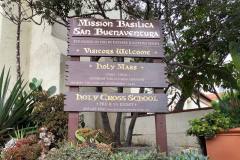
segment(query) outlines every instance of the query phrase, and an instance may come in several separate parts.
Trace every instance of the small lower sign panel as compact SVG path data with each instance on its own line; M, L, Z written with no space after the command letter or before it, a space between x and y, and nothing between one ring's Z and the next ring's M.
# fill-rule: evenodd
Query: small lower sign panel
M65 106L64 110L66 111L93 112L147 112L151 112L164 113L168 112L167 105L167 98L166 94L139 94L117 93L81 93L67 92L66 95L65 102Z

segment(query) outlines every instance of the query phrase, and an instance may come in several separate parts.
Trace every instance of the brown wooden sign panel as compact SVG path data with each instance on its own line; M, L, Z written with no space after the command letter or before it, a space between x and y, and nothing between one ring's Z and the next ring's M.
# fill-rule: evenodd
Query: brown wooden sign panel
M82 62L70 61L66 63L68 64L67 74L67 80L66 84L69 86L100 86L133 87L153 87L160 88L167 87L165 72L165 64L153 63L152 64L146 63L124 63L102 62Z
M68 92L67 94L66 92L65 106L64 110L67 111L78 111L82 112L91 111L96 112L94 111L103 112L159 112L163 113L168 112L167 105L167 96L164 94L138 94L116 93L80 93Z
M85 37L110 37L117 38L115 37L127 38L146 38L157 39L162 38L160 27L160 22L158 21L150 21L128 20L123 20L95 19L70 18L72 19L69 20L70 24L70 36Z
M108 56L135 57L151 57L160 58L164 57L164 53L161 41L158 39L142 39L110 38L100 38L78 37L72 37L71 39L70 37L70 42L68 55L73 56L102 56L106 57Z

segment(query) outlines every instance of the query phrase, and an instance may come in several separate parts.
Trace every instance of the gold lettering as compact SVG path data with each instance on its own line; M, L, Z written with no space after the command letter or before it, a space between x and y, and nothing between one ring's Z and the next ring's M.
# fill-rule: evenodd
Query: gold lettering
M124 28L135 28L133 27L142 28L154 28L154 25L152 23L137 21L138 22L133 22L123 21L119 20L118 23L119 24L115 27Z
M150 55L150 50L138 50L124 49L117 48L116 50L116 54L123 55Z
M114 54L114 50L108 50L110 49L105 50L92 48L84 48L84 50L86 53L95 54L104 54L109 55L110 54Z
M126 96L111 95L103 94L101 95L100 96L100 100L107 101L125 101L126 100Z
M87 26L96 27L113 27L113 22L104 21L102 20L103 21L92 20L82 19L78 19L78 22L77 26L81 27L79 26L89 27Z
M146 102L150 101L151 102L158 101L158 98L155 96L139 96L129 95L128 98L129 101L141 101Z
M114 70L115 69L115 65L111 64L106 64L96 63L96 69L99 70Z
M80 94L76 94L76 100L79 101L96 101L99 97L99 95L88 95Z
M94 31L93 35L98 36L110 36L125 37L123 36L128 37L149 37L153 38L161 36L157 33L159 32L151 31L133 31L129 30L131 31L113 30L109 30L101 28L94 28Z
M73 30L73 34L76 35L91 35L91 31L87 29L83 29L76 27L78 28L74 28Z
M138 69L139 68L135 65L121 64L117 64L117 66L118 68L116 69L121 70L125 70L134 71Z

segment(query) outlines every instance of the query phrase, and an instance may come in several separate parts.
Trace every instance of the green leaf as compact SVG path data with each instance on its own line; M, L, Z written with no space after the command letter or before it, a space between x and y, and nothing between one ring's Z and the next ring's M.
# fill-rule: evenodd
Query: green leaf
M240 72L240 43L235 42L231 42L230 45L230 51L232 58L234 64L238 71Z
M82 136L78 134L75 134L76 137L81 143L86 142L86 139Z
M47 92L49 96L52 96L56 91L56 86L53 86L49 88Z
M5 68L3 68L0 78L0 134L5 134L8 130L16 128L23 120L27 120L30 116L29 109L32 109L33 100L30 92L28 95L24 90L26 85L27 84L23 84L23 80L19 79L17 81L14 85L12 89L13 90L9 90L10 76L10 69L9 69L7 74L5 77Z

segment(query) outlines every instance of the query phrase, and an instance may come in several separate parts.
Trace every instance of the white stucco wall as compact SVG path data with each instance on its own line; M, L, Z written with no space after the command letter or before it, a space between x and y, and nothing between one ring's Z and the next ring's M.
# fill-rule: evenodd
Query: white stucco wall
M16 64L16 32L17 26L5 18L0 15L0 69L1 71L4 65L6 69L11 68L11 81L10 86L12 86L14 82L15 83L17 75L16 70L17 65ZM27 81L28 79L29 67L28 69L29 63L29 47L31 31L31 28L29 23L23 23L21 30L21 71L23 75L23 79Z
M200 117L206 114L207 113L211 112L211 110L202 110L198 111L184 112L179 113L175 113L167 114L166 116L167 138L168 148L170 152L178 152L182 150L183 149L190 147L194 147L198 148L199 146L198 145L195 137L189 136L186 135L186 131L189 127L189 123L188 125L189 120ZM156 145L156 138L155 119L154 114L153 116L149 116L141 117L137 118L133 134L134 134L133 139L133 143L138 144L142 144L154 146ZM125 135L127 134L127 130L131 120L131 118L126 118L125 121L126 126L125 127Z
M2 39L2 25L3 17L4 16L0 15L0 43ZM0 6L0 8L0 13L2 10Z
M65 60L60 56L66 53L67 47L67 43L64 41L56 38L52 36L52 27L47 24L39 26L34 24L32 24L32 31L30 49L30 53L29 60L30 58L29 71L30 69L28 78L31 80L34 77L41 79L43 79L43 88L47 89L49 87L53 85L57 87L57 93L61 92L60 91L61 86L60 81L62 77L63 79L61 72L61 60Z
M188 98L185 102L183 110L184 108L184 110L193 109L197 109L198 107L198 105L190 98ZM211 107L209 106L211 106L211 102L207 101L202 98L200 100L200 104L201 108ZM194 99L195 101L197 100L195 99Z

